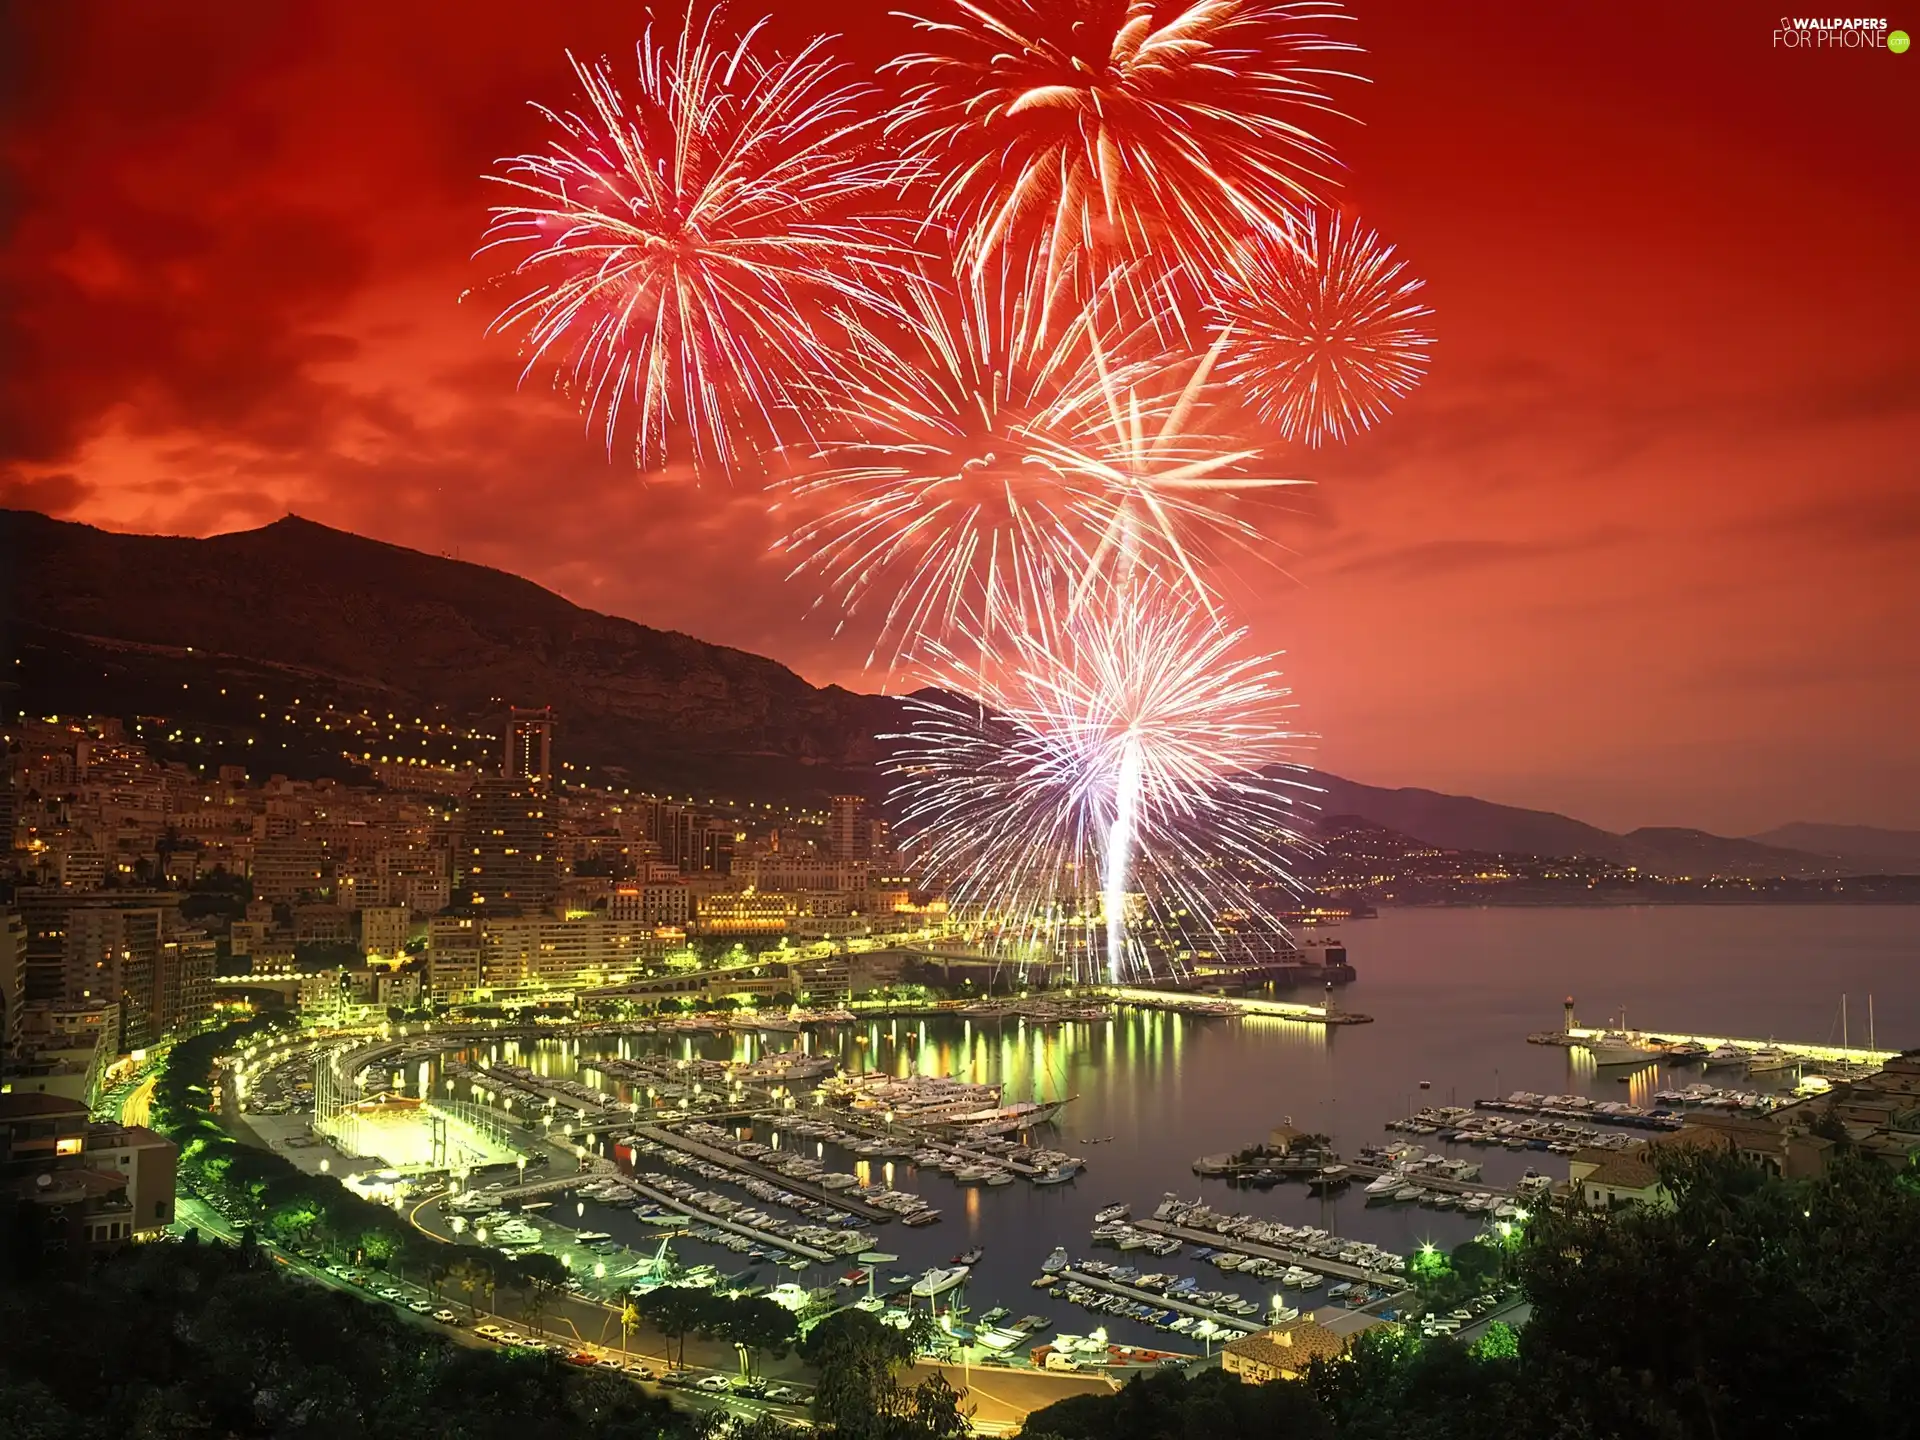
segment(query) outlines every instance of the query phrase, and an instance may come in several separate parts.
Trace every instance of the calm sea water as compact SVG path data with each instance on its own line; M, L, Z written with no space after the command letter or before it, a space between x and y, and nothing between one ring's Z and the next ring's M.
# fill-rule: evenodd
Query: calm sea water
M1120 1200L1146 1215L1168 1191L1409 1251L1425 1240L1449 1246L1476 1232L1478 1218L1401 1206L1368 1206L1359 1190L1322 1202L1297 1185L1250 1192L1193 1176L1193 1160L1261 1140L1279 1122L1331 1134L1344 1154L1387 1138L1383 1124L1426 1102L1462 1103L1523 1089L1645 1101L1670 1078L1652 1067L1623 1084L1570 1051L1527 1044L1528 1033L1559 1028L1563 997L1573 995L1583 1024L1622 1016L1638 1029L1838 1043L1843 992L1853 1044L1865 1043L1869 995L1880 1048L1920 1045L1920 908L1780 907L1392 910L1342 931L1361 978L1340 993L1343 1007L1374 1016L1374 1023L1330 1030L1270 1019L1198 1019L1131 1009L1103 1022L1037 1027L1014 1021L881 1021L824 1033L801 1042L836 1054L847 1068L949 1074L1002 1082L1009 1099L1071 1097L1050 1142L1085 1159L1088 1169L1069 1186L974 1188L897 1161L886 1173L897 1187L922 1192L945 1213L942 1224L917 1230L887 1224L877 1242L900 1257L895 1272L917 1271L977 1244L987 1251L966 1292L975 1313L997 1304L1052 1317L1054 1328L1082 1333L1101 1321L1029 1287L1055 1244L1087 1257L1093 1211ZM1484 1164L1488 1183L1509 1184L1530 1165L1564 1179L1564 1157L1474 1148L1460 1152ZM649 1041L711 1058L746 1058L795 1043L790 1036ZM1264 1299L1272 1290L1178 1257L1146 1267L1200 1274L1203 1284ZM645 1231L625 1213L589 1204L582 1224L639 1242ZM556 1074L571 1073L576 1055L562 1042L514 1057ZM739 1256L678 1240L683 1259L739 1269ZM1106 1321L1116 1340L1150 1344L1157 1332ZM854 1168L854 1157L827 1151L836 1168ZM1715 1083L1738 1084L1738 1072L1715 1071ZM763 1277L820 1283L821 1275Z

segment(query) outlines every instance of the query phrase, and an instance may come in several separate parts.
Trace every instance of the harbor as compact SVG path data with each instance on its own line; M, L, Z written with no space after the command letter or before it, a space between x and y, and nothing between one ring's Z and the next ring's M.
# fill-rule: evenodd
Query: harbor
M1039 1260L1071 1235L1080 1269L1092 1216L1119 1200L1158 1197L1201 1156L1224 1155L1277 1128L1326 1136L1328 1155L1253 1164L1234 1176L1246 1189L1203 1188L1246 1221L1238 1233L1177 1221L1172 1234L1139 1223L1140 1235L1180 1247L1174 1254L1103 1252L1119 1268L1199 1271L1201 1285L1266 1301L1276 1287L1303 1312L1341 1285L1359 1285L1367 1309L1387 1309L1406 1281L1389 1265L1339 1252L1367 1241L1383 1255L1408 1256L1428 1242L1444 1252L1532 1208L1520 1182L1565 1182L1567 1151L1659 1132L1615 1118L1636 1111L1719 1109L1752 1116L1789 1097L1791 1071L1773 1078L1676 1059L1633 1071L1630 1085L1580 1051L1527 1043L1512 1021L1543 983L1530 957L1577 955L1590 972L1674 915L1394 911L1382 915L1360 982L1342 996L1373 1025L1296 1024L1188 991L1161 1005L1119 1004L1099 1023L950 1007L917 1019L878 1019L864 1005L789 1040L738 1014L727 1028L525 1027L469 1038L461 1058L528 1071L544 1100L476 1072L475 1080L514 1098L508 1119L538 1136L551 1099L553 1148L592 1131L619 1137L663 1125L708 1153L677 1145L639 1159L640 1180L668 1198L647 1222L628 1205L588 1203L583 1223L647 1254L666 1233L683 1270L714 1266L745 1291L791 1280L832 1291L859 1260L822 1260L706 1221L740 1223L738 1214L687 1200L698 1189L787 1215L762 1187L812 1205L871 1200L871 1186L918 1198L941 1222L917 1228L846 1209L900 1261L881 1272L881 1290L976 1253L960 1297L962 1310L1025 1309ZM1753 996L1728 974L1705 971L1689 993L1659 988L1694 972L1666 964L1619 971L1622 998L1648 1015L1693 1016L1692 1030L1804 1034L1787 1023L1805 1007ZM1202 1350L1199 1338L1140 1323L1131 1300L1087 1316L1117 1343ZM1474 1108L1473 1136L1382 1135L1395 1120L1456 1121L1475 1096L1522 1108ZM402 1066L407 1089L440 1094L454 1069L409 1047ZM806 1079L739 1086L731 1081L829 1065L860 1085ZM1416 1145L1483 1167L1477 1179L1433 1169ZM963 1133L968 1116L988 1113L1019 1128L1004 1136ZM1043 1184L1036 1156L1084 1160L1065 1180ZM570 1081L614 1096L586 1121ZM1601 956L1580 954L1595 924L1620 928ZM1416 1086L1460 1095L1457 1107L1422 1107ZM1776 910L1760 917L1768 926L1832 918ZM1285 1283L1289 1265L1325 1278L1316 1290ZM1882 1033L1902 1023L1880 978ZM1741 930L1725 951L1750 954L1765 934ZM1320 1254L1304 1237L1314 1230L1350 1238ZM551 1194L558 1177L527 1171L526 1180ZM1698 924L1732 924L1714 911L1683 918ZM1510 929L1527 938L1503 952L1496 938ZM1397 958L1390 943L1399 929L1413 937ZM657 1223L692 1206L702 1218Z

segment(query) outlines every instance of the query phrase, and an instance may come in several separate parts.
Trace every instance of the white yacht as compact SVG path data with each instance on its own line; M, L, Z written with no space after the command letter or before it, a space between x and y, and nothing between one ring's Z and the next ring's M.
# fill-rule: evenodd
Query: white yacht
M969 1267L956 1265L949 1267L937 1267L927 1270L911 1287L911 1294L921 1298L931 1298L953 1288L966 1280L970 1272Z

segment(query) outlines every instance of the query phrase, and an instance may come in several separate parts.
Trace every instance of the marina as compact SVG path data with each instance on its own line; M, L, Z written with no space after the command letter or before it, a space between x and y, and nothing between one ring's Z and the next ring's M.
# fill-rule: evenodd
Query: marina
M1385 1254L1410 1255L1424 1242L1447 1250L1530 1205L1518 1188L1531 1169L1540 1180L1565 1181L1564 1143L1628 1143L1649 1132L1587 1111L1606 1103L1681 1111L1673 1096L1706 1082L1685 1108L1732 1108L1731 1097L1788 1085L1679 1059L1633 1071L1630 1085L1579 1050L1528 1044L1511 1019L1556 990L1554 966L1612 975L1619 999L1649 1015L1692 1016L1692 1029L1794 1034L1803 992L1761 993L1742 983L1750 958L1776 944L1795 954L1840 938L1884 969L1839 981L1879 989L1882 1030L1906 1024L1892 976L1911 952L1910 914L1866 908L1822 913L1781 907L1764 910L1543 911L1392 910L1368 923L1363 978L1345 995L1374 1025L1327 1026L1126 1004L1100 1022L952 1013L886 1019L868 1012L808 1027L808 1053L851 1074L875 1074L873 1107L813 1103L814 1083L795 1083L790 1098L734 1103L715 1074L771 1055L742 1016L730 1030L502 1029L497 1038L471 1037L460 1058L525 1068L569 1113L577 1108L561 1082L601 1084L640 1101L639 1073L695 1061L703 1091L690 1126L669 1094L575 1125L619 1136L653 1124L713 1146L698 1122L772 1152L733 1156L766 1167L785 1154L823 1163L818 1176L784 1170L764 1181L733 1165L716 1165L729 1179L675 1167L694 1186L777 1205L748 1187L865 1199L858 1177L924 1201L941 1223L889 1226L880 1244L902 1256L879 1279L913 1278L985 1244L965 1286L973 1305L1024 1308L1039 1261L1120 1199L1167 1190L1200 1154L1226 1154L1282 1125L1333 1140L1324 1164L1289 1166L1271 1189L1255 1176L1230 1204L1253 1223L1370 1241ZM1316 1301L1341 1283L1390 1294L1398 1275L1316 1253L1302 1240L1196 1227L1169 1236L1139 1223L1141 1235L1274 1267L1276 1274L1200 1263L1258 1300L1272 1285L1306 1308L1282 1277L1289 1264L1326 1277ZM887 1121L881 1087L930 1076L1000 1088L952 1098L997 1111L1009 1100L1077 1096L1065 1109L1008 1137L956 1136L941 1117L926 1125ZM1406 1095L1425 1080L1464 1097L1584 1097L1578 1120L1491 1109L1479 1118L1542 1127L1483 1144L1381 1134L1388 1122L1420 1113ZM584 1222L634 1248L656 1244L662 1230L621 1207L590 1206ZM681 1266L742 1266L695 1221L672 1235ZM1086 1155L1094 1168L1041 1184L998 1162L1047 1154ZM1122 1344L1169 1345L1169 1333L1117 1311L1087 1316ZM1483 1167L1477 1180L1436 1172L1383 1142L1403 1139ZM423 1055L405 1061L405 1087L438 1095L456 1057ZM1120 1266L1201 1268L1142 1250L1105 1255ZM601 1058L638 1062L631 1079L592 1073ZM529 1199L567 1184L528 1170ZM1342 1165L1346 1183L1308 1189L1311 1180ZM514 1100L510 1120L521 1120L546 1102ZM655 1214L687 1213L679 1200ZM1392 1197L1367 1191L1393 1181ZM734 1216L696 1203L703 1216Z

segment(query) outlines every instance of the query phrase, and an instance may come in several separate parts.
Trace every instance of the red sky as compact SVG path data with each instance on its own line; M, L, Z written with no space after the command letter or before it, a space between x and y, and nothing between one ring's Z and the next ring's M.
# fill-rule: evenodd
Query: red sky
M1356 3L1366 85L1350 102L1360 124L1329 127L1348 170L1344 200L1380 227L1428 279L1437 341L1432 378L1386 425L1342 450L1284 457L1289 472L1318 481L1306 512L1273 527L1282 570L1250 574L1234 596L1263 645L1286 650L1316 764L1370 783L1424 785L1567 811L1610 827L1688 823L1740 834L1797 818L1920 827L1920 303L1915 300L1920 53L1775 51L1778 4ZM545 141L528 100L572 97L562 50L627 57L645 10L635 3L127 3L13 7L0 134L13 203L0 275L0 500L116 528L206 535L298 513L392 541L513 569L584 604L779 657L813 679L860 685L864 646L800 615L808 594L783 582L762 495L637 480L539 386L516 392L512 343L483 336L494 300L460 298L490 272L474 260L492 160ZM788 4L782 25L821 15L861 39L844 53L868 69L904 38L884 3Z

